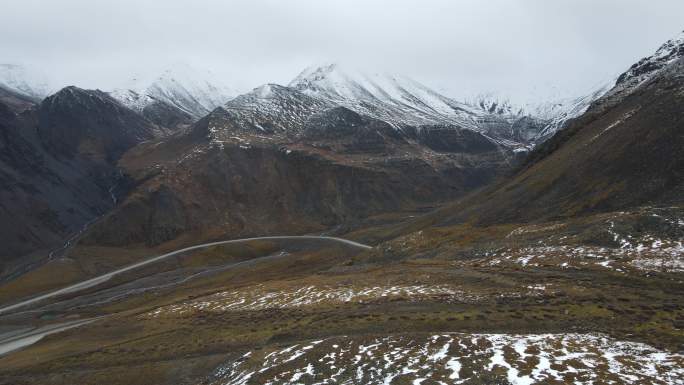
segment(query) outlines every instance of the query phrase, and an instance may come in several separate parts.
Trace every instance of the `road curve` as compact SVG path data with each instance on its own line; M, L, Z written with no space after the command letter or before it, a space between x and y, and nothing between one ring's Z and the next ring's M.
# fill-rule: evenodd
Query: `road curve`
M344 244L362 249L372 249L371 246L341 238L326 236L304 236L273 236L246 238L206 243L185 248L154 257L145 260L85 281L35 297L11 305L5 306L0 308L0 314L19 308L56 296L86 289L107 281L116 275L189 251L220 245L263 240L327 240Z

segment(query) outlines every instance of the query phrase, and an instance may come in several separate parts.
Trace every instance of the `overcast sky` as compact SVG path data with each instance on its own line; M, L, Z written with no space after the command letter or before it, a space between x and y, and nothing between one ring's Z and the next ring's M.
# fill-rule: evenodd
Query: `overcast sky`
M172 63L183 62L214 71L225 82L243 90L268 82L286 84L305 67L316 63L335 61L358 67L404 74L458 99L479 93L492 92L509 96L515 101L581 94L616 75L641 57L651 54L658 46L684 29L684 0L281 0L118 0L114 1L78 0L0 0L0 62L38 65L60 83L105 89L117 86L134 73L153 73Z

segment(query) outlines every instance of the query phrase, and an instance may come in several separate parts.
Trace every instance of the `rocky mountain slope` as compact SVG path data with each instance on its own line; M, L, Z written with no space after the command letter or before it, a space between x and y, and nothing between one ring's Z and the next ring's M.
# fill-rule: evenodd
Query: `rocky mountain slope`
M616 101L620 101L623 97L633 93L635 89L664 70L684 56L684 31L677 36L663 44L653 55L644 58L631 66L628 70L618 77L615 87L608 92L607 96Z
M143 141L151 139L161 134L157 127L100 91L83 90L75 87L68 87L47 98L37 106L18 114L4 104L0 104L2 110L0 152L0 219L3 247L0 255L3 276L9 273L10 265L21 260L24 265L33 261L31 255L42 258L90 221L109 210L120 193L121 176L116 167L117 160L127 150Z
M301 131L304 124L311 115L333 107L333 103L311 97L294 89L274 84L267 84L257 88L250 92L239 96L225 104L223 108L240 129L237 130L260 134L291 137L297 136ZM231 128L224 132L231 133Z

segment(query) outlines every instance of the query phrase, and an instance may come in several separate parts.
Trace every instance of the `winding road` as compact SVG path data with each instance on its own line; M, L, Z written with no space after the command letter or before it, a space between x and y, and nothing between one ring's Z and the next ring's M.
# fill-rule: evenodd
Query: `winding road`
M373 248L371 246L341 238L326 236L302 235L304 236L272 236L238 239L206 243L185 248L154 257L145 260L119 269L78 283L7 306L0 307L0 314L32 304L49 298L86 289L107 281L119 274L145 266L185 252L221 245L254 241L285 240L326 240L339 243L366 250Z

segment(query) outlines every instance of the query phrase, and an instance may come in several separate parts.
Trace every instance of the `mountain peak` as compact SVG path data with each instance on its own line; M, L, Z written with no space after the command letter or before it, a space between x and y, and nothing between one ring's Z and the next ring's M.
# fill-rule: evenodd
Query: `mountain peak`
M657 53L653 56L673 59L676 57L680 57L684 54L681 49L684 49L684 30L678 34L678 35L664 43L656 52Z
M326 97L330 99L345 99L372 98L383 101L399 101L406 95L402 95L402 89L428 88L406 77L378 71L367 71L342 65L338 63L325 63L321 65L309 67L304 70L291 82L289 86L305 93Z
M124 106L106 93L99 90L88 90L73 86L68 86L45 98L38 108L39 133L44 143L49 143L52 153L71 158L77 154L112 161L136 144L163 134L158 128L141 116Z
M89 90L80 88L72 85L63 88L46 98L45 99L43 104L47 105L64 104L72 104L76 103L84 105L85 104L98 103L113 104L120 106L118 102L107 94L99 90Z
M325 77L330 73L336 70L340 65L336 63L324 63L319 65L310 66L306 68L294 79L293 79L289 85L291 87L297 87L298 84L308 81L321 79Z
M320 87L321 83L347 81L352 78L348 73L352 71L345 70L339 63L322 63L322 64L310 66L306 68L288 84L288 86L302 91Z
M648 79L653 75L671 63L684 56L684 31L675 37L669 40L659 47L653 55L642 59L633 65L617 79L616 85L635 85L643 81Z

